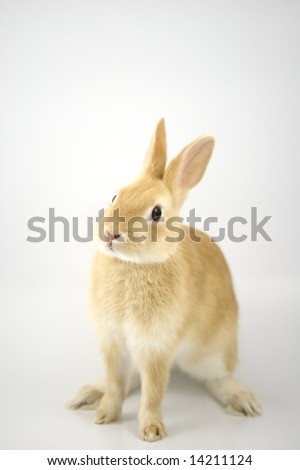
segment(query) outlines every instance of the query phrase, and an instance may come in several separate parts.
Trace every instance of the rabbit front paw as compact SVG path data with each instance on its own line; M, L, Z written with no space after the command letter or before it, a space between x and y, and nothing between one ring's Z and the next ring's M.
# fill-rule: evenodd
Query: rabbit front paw
M118 417L118 413L114 412L113 412L110 410L99 408L98 410L97 408L95 419L95 424L106 424L113 421L116 421Z
M158 441L159 440L166 436L166 434L164 426L162 423L157 423L155 424L150 424L143 426L140 427L140 437L144 440L150 442Z
M109 397L106 395L104 395L99 407L96 411L95 424L106 424L110 422L115 421L117 420L121 411L121 408L122 404L119 399L114 399L113 397Z

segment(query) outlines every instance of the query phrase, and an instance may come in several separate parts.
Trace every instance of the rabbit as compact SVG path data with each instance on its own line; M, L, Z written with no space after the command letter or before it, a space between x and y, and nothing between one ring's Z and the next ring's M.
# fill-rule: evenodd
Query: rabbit
M261 412L261 407L252 393L243 387L232 374L237 362L237 327L238 309L229 269L220 248L204 233L194 230L200 241L191 237L190 228L180 223L176 217L189 192L202 178L214 148L214 139L210 134L200 137L187 146L166 166L166 138L164 118L157 125L147 153L141 176L131 184L119 190L104 215L108 220L100 219L96 253L93 259L90 290L91 316L101 345L106 371L106 378L96 384L83 387L69 404L71 408L96 408L96 424L104 424L118 419L125 396L141 384L141 399L138 417L140 438L149 442L159 440L166 435L161 408L162 401L172 366L177 366L183 371L204 383L210 393L231 413L246 416L258 416Z

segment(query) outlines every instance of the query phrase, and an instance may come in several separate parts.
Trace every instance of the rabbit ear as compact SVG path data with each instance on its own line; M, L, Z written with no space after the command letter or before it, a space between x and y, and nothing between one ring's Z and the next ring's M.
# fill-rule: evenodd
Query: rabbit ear
M181 153L174 159L170 163L165 172L164 179L165 182L168 187L175 196L179 204L182 204L186 196L188 190L192 188L200 181L203 176L210 158L213 151L215 141L213 136L208 135L201 137L183 149Z
M166 164L166 137L164 120L162 117L157 124L156 128L147 153L144 166L144 171L151 174L156 177L161 179L163 176Z

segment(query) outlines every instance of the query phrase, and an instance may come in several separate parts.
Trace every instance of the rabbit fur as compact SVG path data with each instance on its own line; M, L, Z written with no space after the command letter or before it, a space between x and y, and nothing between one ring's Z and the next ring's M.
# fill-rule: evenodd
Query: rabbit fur
M181 230L184 235L179 241L171 240L175 233L165 223L169 218L177 216L189 190L201 180L214 148L214 139L211 135L202 136L183 149L166 167L166 138L164 121L162 118L158 123L147 154L141 176L128 186L121 189L105 214L112 221L99 222L107 236L106 240L97 239L97 249L93 260L90 290L91 315L102 350L106 372L105 379L82 388L70 403L71 408L96 408L96 423L103 424L118 419L125 396L141 384L141 400L138 418L140 437L147 441L157 441L166 434L161 410L162 400L172 366L176 366L194 378L202 381L213 396L231 413L246 416L260 415L261 410L254 395L242 386L232 374L237 362L237 326L238 310L229 269L220 248L205 234L196 229L195 233L202 241L192 241L189 227L175 220L172 226ZM132 241L133 227L128 222L134 217L142 217L147 221L142 242ZM161 208L163 220L152 220L151 215L154 207ZM117 234L114 226L116 209L123 220L119 225ZM153 240L154 227L157 235Z

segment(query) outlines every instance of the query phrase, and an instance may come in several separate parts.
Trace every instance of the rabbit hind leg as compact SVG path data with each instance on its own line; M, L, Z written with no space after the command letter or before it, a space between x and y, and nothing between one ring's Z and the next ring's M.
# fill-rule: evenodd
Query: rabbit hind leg
M213 397L221 403L229 414L240 416L254 417L262 414L262 409L255 396L252 392L243 387L237 379L229 373L227 376L206 380L205 383L206 387Z
M100 379L94 384L85 385L79 389L73 398L69 402L67 405L70 409L83 409L87 410L92 409L97 409L102 398L105 392L106 387L105 384L105 379Z
M76 409L91 410L97 409L104 394L106 390L106 382L105 377L97 381L93 384L86 385L80 388L77 392L73 398L67 405L71 409ZM138 372L132 372L129 377L126 384L125 392L126 396L130 394L138 388L140 384L140 378Z
M180 368L193 377L204 383L207 389L214 398L223 405L228 413L233 415L254 417L260 415L262 411L261 407L253 393L242 386L238 380L233 376L230 370L226 367L224 358L221 353L215 353L202 357L200 361L191 363L187 361L183 364L182 363Z

